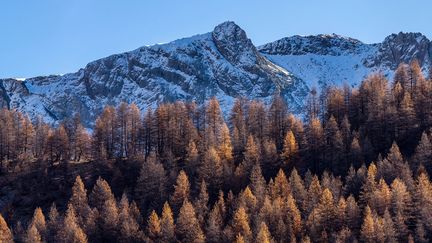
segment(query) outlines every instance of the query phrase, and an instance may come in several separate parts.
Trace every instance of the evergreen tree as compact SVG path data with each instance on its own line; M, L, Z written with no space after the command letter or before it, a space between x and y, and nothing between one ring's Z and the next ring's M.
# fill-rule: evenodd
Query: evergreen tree
M364 213L364 218L363 223L361 229L361 237L362 241L367 242L375 242L376 236L375 226L374 219L372 213L372 212L369 206L366 206Z
M43 243L42 238L35 225L32 224L28 229L24 238L24 242L27 243Z
M222 162L215 148L214 147L210 147L206 152L204 156L204 159L201 164L199 171L199 176L200 180L204 180L209 183L210 192L214 192L221 188L222 182L223 171L223 167Z
M204 180L203 180L200 185L200 191L198 197L195 201L195 209L197 216L198 221L200 222L200 226L204 228L205 222L206 217L207 219L208 210L209 196L207 190L207 186Z
M296 160L297 155L298 151L299 148L293 133L291 130L289 130L286 135L284 140L284 144L281 157L283 158L285 165L292 165L292 162Z
M12 233L2 215L0 213L0 242L10 243L14 243Z
M89 216L92 212L90 207L89 206L87 196L87 192L80 176L77 176L74 184L72 188L72 195L69 201L70 204L72 204L77 214L78 223L83 229L87 229L87 225L91 222L87 222L90 217ZM106 186L105 182L100 184L102 184Z
M143 236L141 230L140 232L139 226L135 218L131 216L130 210L130 206L129 201L125 193L123 193L122 197L119 204L119 238L118 236L119 241L124 242L136 241L142 239Z
M166 201L163 207L162 216L160 220L161 230L161 241L164 242L168 243L175 242L175 228L172 210L167 202Z
M236 211L233 217L231 225L234 235L236 235L240 234L244 237L246 241L250 238L252 234L249 223L249 218L246 212L245 208L244 208L240 206Z
M256 237L256 242L264 243L268 243L272 242L272 238L269 230L267 226L263 221L260 226L260 228Z
M55 241L55 238L58 233L60 229L61 222L60 217L55 204L53 203L50 208L49 215L48 213L47 230L47 240L48 242L52 242Z
M180 208L185 200L189 200L190 194L189 196L190 190L190 185L188 177L185 172L181 170L178 176L176 181L176 185L174 185L174 192L172 196L171 197L170 202L173 207L174 211L177 212Z
M188 201L184 201L182 208L181 207L180 212L176 222L176 226L175 230L176 230L177 239L181 242L194 242L196 243L205 241L205 238L195 214L195 211L192 204Z
M416 148L412 161L417 167L424 166L428 172L428 173L432 173L432 168L431 164L432 160L432 145L426 133L424 132L423 132L419 143Z
M147 222L147 234L150 238L152 240L155 242L158 242L162 235L161 234L161 229L160 220L156 212L153 210L151 213Z
M167 182L167 178L165 170L163 166L157 159L155 154L151 153L150 155L144 163L140 171L140 174L137 180L135 190L136 197L140 203L143 209L147 209L149 205L151 208L155 208L164 201L166 196Z
M87 243L87 237L83 230L80 228L77 222L76 213L75 215L75 210L71 204L68 204L68 208L66 212L66 215L63 222L63 225L57 237L58 241L70 242L83 243Z
M31 235L36 237L38 235L41 239L41 240L45 241L46 239L46 224L45 217L40 207L37 207L34 212L33 217L29 225L27 233L31 233ZM34 226L35 229L30 229Z

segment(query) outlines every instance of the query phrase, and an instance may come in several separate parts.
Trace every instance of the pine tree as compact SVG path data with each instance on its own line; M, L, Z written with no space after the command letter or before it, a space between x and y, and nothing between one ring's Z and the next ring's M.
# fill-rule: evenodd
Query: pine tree
M338 125L335 118L332 115L327 122L324 130L325 138L325 157L329 168L333 171L338 174L342 172L345 172L348 167L347 165L340 165L343 153L343 143L342 136L339 130Z
M235 160L241 160L243 154L247 136L246 125L245 117L244 104L245 103L243 99L236 99L233 106L231 110L229 121L232 126L232 133L233 153Z
M284 137L287 131L287 126L286 122L287 110L288 110L287 105L282 97L277 94L273 99L272 104L271 104L268 112L269 132L269 136L274 139L278 152L282 151Z
M305 188L304 183L298 172L296 168L294 168L291 172L291 174L289 178L289 182L292 195L294 197L296 204L302 207L304 204L307 196L307 192Z
M164 242L168 243L175 242L175 228L172 210L167 202L166 201L163 207L162 216L160 220L161 230L161 241Z
M123 193L122 197L119 204L119 235L118 237L119 241L125 242L136 241L142 239L143 235L139 228L139 226L135 218L131 215L130 210L130 206L129 201L125 193Z
M233 157L233 150L231 142L230 133L228 127L224 122L221 129L221 142L218 148L220 158L227 163L232 161Z
M223 223L223 218L221 214L220 209L216 204L211 211L207 220L206 235L206 239L208 242L212 242L216 243L222 241L222 233Z
M250 238L252 234L249 223L249 218L247 214L245 209L241 205L236 211L233 217L232 221L231 226L235 235L241 234L246 240L250 239Z
M199 169L199 176L200 180L204 180L209 183L210 192L212 192L216 191L220 188L222 184L223 168L222 162L216 150L212 147L210 147L206 152L203 160Z
M314 118L315 119L311 119L306 129L306 137L308 156L306 157L307 161L311 161L308 163L312 163L308 166L314 171L317 171L321 169L319 164L322 152L323 147L324 135L323 129L321 123L318 119Z
M255 164L252 169L252 171L250 177L250 187L252 191L252 192L257 198L259 202L262 202L264 198L266 191L266 182L263 176L261 171L261 167L259 164Z
M71 204L68 204L68 208L66 212L66 215L63 222L63 226L59 232L57 239L61 241L70 242L83 243L87 243L87 237L84 232L79 226L77 222L76 213L75 215L75 210Z
M360 202L364 205L368 205L372 197L372 193L376 190L376 179L377 169L374 163L371 163L368 168L367 173L367 177L365 182L362 186L362 190L360 196Z
M61 222L60 217L55 204L53 203L51 207L48 215L47 228L47 241L49 242L53 242L60 229Z
M223 126L224 122L222 114L218 100L214 97L208 102L206 110L206 142L208 145L208 147L212 146L217 147L220 145L221 141L221 129Z
M426 133L424 132L423 132L419 143L416 148L412 161L416 166L421 167L419 166L424 166L429 173L432 172L432 168L431 164L432 160L432 145Z
M196 169L198 168L199 164L199 155L198 150L194 141L191 140L188 145L187 149L186 149L185 168L185 170L189 176L190 175L193 179L195 177L196 173Z
M201 229L198 221L195 214L195 211L192 205L189 201L184 201L183 205L178 216L176 224L176 231L177 239L181 242L194 242L196 243L205 241L205 237Z
M268 243L272 242L272 238L269 230L267 226L264 222L261 222L260 228L258 233L256 237L256 242L263 243Z
M200 185L200 191L198 197L195 201L195 205L194 205L197 216L198 221L200 222L200 226L204 228L205 222L206 217L207 219L208 210L209 196L207 190L207 186L204 180L203 180Z
M189 196L190 190L190 185L188 177L185 172L181 170L178 175L176 182L176 185L174 185L174 192L172 196L171 197L170 202L175 212L179 212L178 211L183 204L184 200L189 200L190 194Z
M31 231L31 235L35 236L39 235L39 237L40 237L42 238L40 239L45 241L46 237L46 224L45 217L40 207L37 207L34 212L33 217L29 225L28 232ZM30 230L30 227L31 229L33 225L35 228L35 230Z
M233 242L238 243L245 243L245 239L244 238L241 234L237 234L235 238L235 241Z
M411 94L407 92L404 95L400 105L399 111L399 115L397 121L397 138L401 141L403 141L403 139L407 139L410 133L417 125L416 115L415 112Z
M386 238L386 242L394 242L396 241L396 237L395 226L392 219L390 214L388 210L386 209L384 213L383 219L384 225L384 233Z
M274 198L279 197L285 198L289 193L291 190L287 179L282 169L280 169L276 177L275 176L274 187Z
M150 238L152 240L155 242L158 242L161 236L161 229L160 220L156 212L153 210L151 213L147 222L147 234Z
M0 213L0 242L9 243L14 243L12 233L2 215Z
M137 199L140 204L142 209L155 208L165 200L166 194L167 184L168 178L167 180L166 172L163 166L157 159L155 154L151 153L141 168L139 177L138 177L135 189L135 194ZM148 207L150 204L150 208Z
M92 212L91 213L91 209L88 204L87 193L86 189L80 176L77 176L74 184L72 188L72 195L69 201L70 204L72 204L77 214L78 222L80 226L81 227L85 229L86 229L86 225L88 224L87 220L89 216Z
M91 205L100 211L102 211L105 201L110 200L114 197L113 196L111 189L109 185L105 180L100 177L99 177L96 182L89 197ZM82 191L83 187L84 186L79 184L82 184L78 182L77 184L77 194L76 196L72 196L71 200L78 205L81 205L83 201L85 201L84 195L82 194L86 191ZM74 207L74 212L76 212L76 210Z
M364 214L364 218L363 223L361 229L361 239L365 242L375 242L375 236L376 236L374 219L372 213L372 212L369 206L366 206Z
M27 243L43 243L42 238L40 234L37 229L36 225L31 224L27 231L25 236L24 238L24 242Z
M292 161L293 163L296 159L298 151L299 148L294 135L292 131L290 130L289 130L286 135L284 140L284 144L281 157L283 158L285 165L292 165Z
M102 209L100 212L100 220L102 232L103 232L102 235L105 240L114 239L118 235L119 215L117 204L115 199L113 195L111 194L109 198L105 201L104 201Z

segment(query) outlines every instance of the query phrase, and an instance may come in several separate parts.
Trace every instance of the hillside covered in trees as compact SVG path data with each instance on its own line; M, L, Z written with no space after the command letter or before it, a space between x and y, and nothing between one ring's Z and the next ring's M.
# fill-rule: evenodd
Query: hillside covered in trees
M289 112L289 105L276 95L270 105L244 98L237 99L230 114L223 114L215 97L202 106L180 102L159 105L156 110L148 110L142 114L134 104L121 103L116 107L107 106L97 119L91 132L86 130L77 116L54 127L41 121L32 122L25 114L5 109L0 112L0 242L357 242L429 242L432 238L432 185L429 177L432 173L432 76L424 77L418 63L414 61L408 65L400 64L392 81L380 74L372 74L355 89L347 87L329 87L319 93L314 90L309 94L304 117L300 119Z

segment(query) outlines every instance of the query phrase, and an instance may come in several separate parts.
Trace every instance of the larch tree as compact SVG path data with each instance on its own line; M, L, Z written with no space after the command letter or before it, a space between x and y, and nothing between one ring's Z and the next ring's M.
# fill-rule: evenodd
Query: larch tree
M46 223L45 217L40 207L37 207L34 212L33 217L29 225L29 227L27 233L30 231L32 235L36 236L35 232L36 233L37 233L42 240L45 241L46 239L47 228ZM33 230L29 230L34 226L36 230L37 231Z
M234 214L231 225L234 235L236 235L240 234L244 236L245 240L249 240L252 235L251 229L249 223L249 217L245 209L245 208L240 206L236 211Z
M59 240L63 240L66 242L87 243L87 237L83 230L78 225L75 211L72 205L68 203L68 208L66 212L66 215L63 221L63 225L57 236L58 241Z
M325 160L327 163L327 168L329 168L333 171L338 174L345 171L349 167L346 165L342 165L341 160L343 153L343 143L342 136L339 130L338 125L335 118L332 115L327 122L324 129L325 149Z
M421 139L415 150L415 152L412 159L412 163L417 167L424 166L428 172L428 173L432 173L432 145L426 133L424 132L423 131L421 138Z
M160 220L156 212L153 210L150 215L147 221L147 234L150 238L152 240L157 243L160 239L162 235L161 234L161 229Z
M139 228L139 226L135 218L131 215L130 210L130 206L129 201L125 193L123 193L122 197L119 203L119 235L118 239L123 242L136 241L142 239L143 235Z
M195 211L192 204L188 201L184 201L183 205L180 210L176 223L175 232L176 230L177 239L181 242L190 242L199 243L205 241L205 237L200 226L195 214Z
M199 170L199 176L200 180L204 180L209 183L210 192L214 192L221 188L221 184L222 186L223 167L222 162L217 151L214 147L210 147L206 152L203 160L201 163Z
M59 231L60 230L61 222L60 216L57 209L56 205L53 203L50 208L50 210L48 214L47 229L47 240L48 242L52 242L55 241L55 238Z
M252 171L250 177L250 185L252 192L257 198L259 202L262 202L266 193L266 182L262 174L261 167L259 164L255 164L252 169Z
M173 213L167 201L164 205L163 207L162 214L160 221L161 233L161 241L164 242L168 243L175 242L175 227L174 222Z
M184 200L189 200L190 196L190 185L188 177L185 172L181 170L178 175L176 180L176 184L174 186L174 191L170 199L170 203L175 212L179 212L178 211L183 204Z
M209 210L208 206L209 202L209 197L206 183L203 179L200 184L200 190L198 196L198 197L195 201L195 205L194 205L198 221L200 222L201 227L205 227L205 220L207 216Z
M96 182L89 196L90 202L92 206L93 207L94 207L100 212L102 211L105 201L113 199L113 195L111 189L109 185L105 180L100 177L99 177ZM85 194L84 186L82 183L82 181L78 180L75 185L76 185L75 192L77 194L76 196L72 196L71 200L75 203L80 206L82 206L82 202L85 202L84 192ZM74 212L76 212L76 210L74 207Z
M223 126L224 122L224 121L218 100L214 97L208 102L206 110L206 142L209 146L213 146L217 147L220 145L221 141L221 130Z
M272 242L272 238L269 230L265 222L261 222L259 230L256 237L256 242L264 243L268 243Z
M248 182L248 178L249 178L252 171L252 169L255 164L259 164L260 158L260 153L258 149L258 147L254 140L254 138L250 135L248 138L244 154L244 158L237 168L235 173L239 181L240 185L245 186Z
M28 228L24 237L24 242L27 243L41 243L45 241L42 241L42 238L35 225L30 225L30 227Z
M9 228L6 222L0 213L0 242L8 243L12 243L14 242L13 239L12 231Z
M72 195L69 201L69 203L73 205L77 215L78 222L81 227L85 229L88 224L87 219L92 218L88 216L93 212L89 206L87 196L87 190L86 190L83 182L80 176L78 175L72 188Z
M362 241L369 243L375 242L376 237L375 226L373 215L371 210L369 206L366 206L365 210L364 215L363 223L361 227L360 238L361 236Z
M232 127L233 134L232 135L233 151L233 155L236 160L242 159L244 148L246 143L247 135L245 116L244 103L245 103L243 99L236 99L230 113L230 117L229 120Z
M135 192L136 197L141 206L141 208L146 209L150 205L151 208L154 208L161 204L165 201L168 180L167 177L166 172L163 166L158 160L155 153L152 152L142 166L139 176L136 183Z
M294 162L295 161L298 154L298 152L299 148L295 137L293 132L290 130L289 129L285 137L284 142L281 158L282 157L286 166L292 166L292 162Z
M188 145L186 149L185 164L185 170L188 175L192 177L195 177L196 175L196 171L199 165L199 153L196 144L193 140L190 140Z

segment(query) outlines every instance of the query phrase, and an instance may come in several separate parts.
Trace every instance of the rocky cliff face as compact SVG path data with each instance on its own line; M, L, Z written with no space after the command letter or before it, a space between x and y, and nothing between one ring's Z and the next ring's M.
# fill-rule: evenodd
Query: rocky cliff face
M28 114L35 120L39 115L49 122L55 122L79 113L87 126L92 127L92 122L105 105L115 105L122 101L135 103L143 110L155 106L159 103L179 100L194 101L202 103L214 95L219 99L223 109L229 110L236 97L243 96L269 102L274 94L281 94L295 113L300 113L309 89L313 86L319 87L347 82L353 86L357 85L368 73L379 70L390 76L400 62L408 62L417 57L425 69L431 62L432 50L430 41L419 33L401 33L387 37L382 44L365 44L357 40L336 35L300 36L288 37L256 48L244 31L233 22L225 22L215 27L212 32L178 40L166 44L143 47L130 52L110 56L90 63L84 68L76 72L60 76L35 77L24 80L6 79L0 81L0 106L20 110Z

